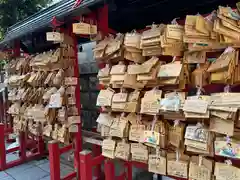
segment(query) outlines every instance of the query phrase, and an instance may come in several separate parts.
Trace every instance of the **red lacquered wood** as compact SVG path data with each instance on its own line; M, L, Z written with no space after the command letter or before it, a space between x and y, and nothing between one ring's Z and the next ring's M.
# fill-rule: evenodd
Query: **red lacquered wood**
M53 180L60 180L60 152L58 144L58 141L50 141L48 145L49 153L50 169L50 179Z

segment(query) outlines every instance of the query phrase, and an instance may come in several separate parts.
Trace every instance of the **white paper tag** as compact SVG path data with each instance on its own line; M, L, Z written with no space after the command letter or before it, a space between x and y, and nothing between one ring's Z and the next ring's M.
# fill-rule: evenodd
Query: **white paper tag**
M207 113L208 103L208 101L203 100L199 99L193 100L193 99L191 100L186 100L184 104L183 110L187 112L190 112L203 114Z
M56 94L51 95L49 104L49 108L61 108L62 106L62 98L60 94L61 93L54 93Z

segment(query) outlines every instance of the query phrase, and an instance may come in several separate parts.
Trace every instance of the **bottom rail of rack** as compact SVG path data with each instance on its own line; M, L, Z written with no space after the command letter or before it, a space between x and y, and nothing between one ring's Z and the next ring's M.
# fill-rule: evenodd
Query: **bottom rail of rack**
M106 158L99 153L99 155L98 156L94 156L92 152L88 150L83 150L80 154L80 169L81 175L80 180L92 180L93 178L92 173L92 169L97 166L102 165L104 162L104 178L99 178L101 177L95 178L97 179L114 180L112 179L123 180L132 180L132 167L136 167L136 168L148 170L148 164L129 160L130 161L118 160L124 162L124 169L126 169L126 171L120 174L122 175L116 177L115 173L113 159ZM83 136L82 138L84 143L89 143L97 146L101 148L103 140L103 138L97 133L89 131L83 131ZM166 175L160 175L159 173L159 176L163 176L176 180L186 180L186 178L175 177ZM103 173L99 172L98 171L98 175Z

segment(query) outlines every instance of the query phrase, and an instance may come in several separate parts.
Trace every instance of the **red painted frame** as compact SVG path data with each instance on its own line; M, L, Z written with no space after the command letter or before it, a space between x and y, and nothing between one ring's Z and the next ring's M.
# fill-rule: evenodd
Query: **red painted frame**
M62 149L58 147L58 143L55 141L51 141L48 146L49 148L50 171L50 174L51 180L59 180L61 179L60 175L60 155L64 152L66 152L71 149L74 149L74 166L77 171L70 174L63 178L62 179L65 180L70 179L77 176L80 178L84 177L84 173L87 177L88 168L83 171L82 166L81 157L79 154L82 150L82 139L81 124L79 124L78 128L78 132L74 134L74 141L73 145L70 145L63 148ZM103 7L98 9L96 13L93 13L89 15L89 17L93 22L97 22L98 28L104 35L107 35L109 31L108 26L108 5L104 5ZM74 72L74 76L78 78L79 78L78 59L77 38L72 32L72 27L69 28L65 30L61 29L62 32L66 33L66 32L73 37L74 41L75 59ZM95 166L97 166L96 171L95 169L94 174L98 177L100 177L101 171L101 167L97 162L101 162L103 157L100 154L100 152L101 148L96 145L93 146L96 157L96 162ZM80 89L79 80L78 82L75 93L76 97L76 105L80 114L81 103L80 102ZM83 172L86 171L85 173Z
M74 137L73 144L71 144L62 148L59 148L59 144L58 141L53 141L49 142L48 147L49 152L50 170L50 176L51 180L61 180L59 179L65 180L69 180L75 177L78 177L80 174L79 169L80 171L79 162L79 152L81 151L82 147L82 138L81 140L82 135L81 128L81 124L78 124L78 130L75 134L74 132ZM74 166L77 171L78 172L73 172L69 174L62 178L60 176L60 155L71 150L72 148L74 151ZM75 55L74 62L74 77L79 78L78 59L77 39L76 38L72 32L72 28L66 29L61 28L60 31L69 35L73 38L74 42L74 51ZM80 89L79 80L76 86L75 96L76 98L76 106L78 109L78 113L80 116L80 105L81 107L80 100Z
M134 166L138 168L147 169L148 165L143 163L132 161L124 161L125 163L124 165L127 170L128 171L124 171L121 175L116 177L115 175L114 164L112 160L108 159L105 158L101 155L98 156L93 158L91 152L89 151L82 151L80 154L80 160L79 160L81 164L80 169L81 175L80 180L92 180L92 168L97 165L99 165L103 162L104 162L105 180L111 180L115 179L119 180L123 180L127 179L128 180L132 180L132 166ZM211 92L222 91L222 90L224 86L222 85L212 84L210 85L204 87L204 88L207 92ZM106 15L102 15L107 17L108 17L108 15L104 14L108 12L107 8L97 11ZM104 32L113 33L115 34L116 33L108 28L104 29L103 27L103 30L107 30ZM173 178L176 180L186 180L185 178L181 178L169 176L167 177ZM104 67L105 67L105 63L99 63L99 65L98 65L100 69ZM100 84L99 83L98 88L100 90L104 88L104 86ZM239 166L239 161L235 160L232 160L235 164ZM184 24L184 20L180 20L179 22L180 24ZM223 157L219 158L220 157L214 157L219 160L224 159ZM106 17L106 21L102 21L103 24L108 22L107 18ZM143 30L138 31L141 32L145 30L149 28L147 28ZM101 27L101 23L97 25ZM187 87L186 90L188 89Z
M93 180L92 171L93 167L100 164L101 165L104 161L104 168L105 180L133 180L132 175L132 167L134 166L138 168L144 169L148 169L148 165L143 163L132 161L123 161L124 163L124 170L119 176L115 176L115 169L113 160L106 158L101 155L97 157L93 158L92 155L91 151L85 150L80 153L80 155L81 171L80 169L81 175L80 180ZM176 180L186 180L185 178L181 178L169 176L167 176Z
M60 175L60 155L66 152L67 152L73 148L73 145L69 145L62 148L59 148L59 144L58 141L54 140L52 141L50 141L48 145L49 151L50 170L50 179L53 180L60 180L61 178ZM62 178L62 180L68 180L78 176L76 172L73 172Z
M81 165L80 166L80 171L81 175L79 180L92 180L93 175L92 173L93 167L97 167L95 168L101 167L101 165L105 158L101 155L99 155L95 157L92 156L92 152L87 150L85 150L79 153L79 160ZM94 174L97 180L101 179L101 174Z
M84 151L80 153L82 149L82 140L81 125L78 126L79 131L74 135L74 141L73 145L69 145L59 149L58 141L53 141L49 142L49 154L50 164L51 180L60 180L60 155L74 148L74 165L78 172L73 172L61 179L66 180L71 179L77 176L82 180L92 180L92 167L97 166L97 167L94 173L100 179L101 169L101 164L105 159L100 153L100 147L94 144L94 149L96 157L92 157L91 153ZM43 154L42 147L43 147L41 142L43 142L41 137L39 137L38 150L39 148L37 155L26 156L26 134L21 132L20 137L20 146L6 151L5 148L4 135L0 137L0 169L3 170L10 167L20 164L26 161L34 158ZM127 169L127 173L124 171L119 177L115 177L114 169L114 165L111 160L107 159L105 162L105 179L108 180L118 179L120 180L125 179L126 175L128 180L132 180L132 164L145 169L146 165L145 164L134 162L129 161L124 163ZM117 34L112 30L108 26L108 6L106 5L103 7L98 9L96 16L92 16L97 23L99 29L105 36L109 33ZM10 153L16 150L22 151L20 160L15 161L7 164L6 161L6 153ZM77 77L79 76L78 64L77 53L78 53L77 46L77 40L75 36L71 33L71 27L69 32L74 39L75 57L74 75ZM76 90L77 105L80 115L80 106L81 108L80 99L80 87L78 83ZM19 42L15 42L16 48L13 49L15 56L20 55L20 46ZM4 126L0 124L0 134L4 134ZM101 64L99 68L101 68L105 65ZM11 129L7 129L8 132L12 131Z
M27 141L27 137L25 132L21 132L19 136L19 140L20 146L6 150L5 143L5 136L9 135L7 134L5 130L5 126L4 124L0 124L0 171L5 170L24 163L31 160L42 157L44 154L44 143L41 137L39 137L38 141L35 142L37 146L37 152L33 154L29 155L26 154L27 150L27 145L28 147ZM6 163L6 154L14 152L19 150L21 152L20 155L20 159Z
M24 163L31 160L39 158L45 155L44 146L44 142L41 136L36 136L36 140L32 139L28 139L27 133L23 132L20 132L19 137L19 147L17 147L6 150L5 143L5 139L7 143L8 142L14 142L15 140L9 138L9 134L14 132L13 131L13 126L12 117L8 114L7 113L8 106L8 102L4 102L6 103L1 107L5 109L3 111L5 114L6 120L5 123L1 123L0 126L0 170L4 170ZM20 43L18 40L14 40L14 47L12 51L14 57L19 57L21 54L20 47ZM14 161L8 162L7 164L6 159L7 154L11 153L19 150L19 154L20 158ZM29 155L27 155L27 148L30 148L36 149L37 152ZM7 118L10 118L8 122Z

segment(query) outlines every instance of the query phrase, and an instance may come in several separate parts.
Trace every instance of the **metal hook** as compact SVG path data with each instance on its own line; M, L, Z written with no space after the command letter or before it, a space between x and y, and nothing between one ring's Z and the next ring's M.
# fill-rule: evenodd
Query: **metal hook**
M171 22L172 25L178 25L177 19L181 19L179 17L178 18L174 18Z

